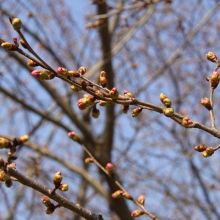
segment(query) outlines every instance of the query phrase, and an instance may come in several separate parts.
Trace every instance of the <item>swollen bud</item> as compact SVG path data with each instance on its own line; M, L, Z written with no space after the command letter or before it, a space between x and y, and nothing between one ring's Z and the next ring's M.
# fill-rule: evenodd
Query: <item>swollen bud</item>
M160 99L163 104L163 100L168 97L164 94L162 92L160 95Z
M69 76L72 77L79 77L80 76L78 72L74 70L69 70L71 71L68 71Z
M31 75L39 80L50 80L54 78L55 76L56 75L52 72L47 71L49 70L43 70L37 69L39 70L35 70L31 72Z
M172 105L172 103L170 99L168 98L167 97L165 94L161 93L160 95L160 99L163 104L168 108Z
M201 100L201 104L209 110L213 109L212 108L212 106L210 100L211 99L206 98L202 98Z
M38 63L37 63L34 61L30 59L28 61L28 66L30 67L34 67L39 66Z
M85 163L88 164L89 163L93 163L93 159L89 157L85 159Z
M135 98L135 96L130 92L126 90L124 90L124 94L126 97Z
M117 99L119 95L119 93L116 87L113 87L110 92L109 94L112 99Z
M220 73L215 71L214 70L210 78L211 86L215 89L218 85L220 81Z
M78 135L74 132L73 131L68 133L69 138L73 140L74 141L78 142L80 140Z
M111 163L107 163L105 169L106 167L106 170L111 177L114 173L114 165Z
M184 117L182 120L182 125L185 127L190 127L193 123L193 121L188 117Z
M59 187L59 190L64 191L68 191L68 184L64 183L65 184L61 184Z
M204 144L200 144L202 145L195 146L194 149L195 150L199 152L202 152L206 150L207 148L208 147Z
M144 214L144 211L142 210L134 210L133 212L132 210L131 216L134 217L138 217Z
M63 178L61 174L61 172L57 172L57 174L56 172L53 178L53 181L56 186L60 184Z
M173 116L174 112L174 109L172 108L166 108L162 110L164 111L163 112L165 116L169 117Z
M133 118L136 117L142 112L142 108L138 107L140 108L136 108L132 110L132 116Z
M17 139L17 143L20 145L23 144L29 140L29 136L28 135L24 135L22 136Z
M212 156L214 153L214 149L211 147L207 147L205 151L202 152L203 157L207 158L208 157Z
M114 192L111 196L114 198L120 198L122 196L123 192L122 190L118 190Z
M91 105L91 101L89 99L85 98L82 98L77 101L77 105L80 110L84 110Z
M69 74L67 69L62 67L59 67L57 70L58 73L64 77L67 78Z
M9 140L5 138L1 137L0 138L0 149L5 148L10 148L11 146L11 144Z
M144 195L140 195L137 200L140 204L144 205L145 199Z
M101 83L102 87L106 87L107 86L107 82L106 73L105 71L101 71L100 76L100 85Z
M10 51L14 49L14 45L11 43L9 42L5 42L1 44L1 47L5 49L6 50Z
M216 57L215 53L211 52L208 52L206 55L206 57L209 61L214 62L218 61L217 60L217 55Z
M21 28L22 24L21 20L18 18L12 18L14 19L10 19L12 25L15 30L19 30Z
M86 73L86 67L82 66L78 69L78 72L83 75Z
M50 199L46 196L42 196L44 197L41 199L41 201L47 208L51 203Z

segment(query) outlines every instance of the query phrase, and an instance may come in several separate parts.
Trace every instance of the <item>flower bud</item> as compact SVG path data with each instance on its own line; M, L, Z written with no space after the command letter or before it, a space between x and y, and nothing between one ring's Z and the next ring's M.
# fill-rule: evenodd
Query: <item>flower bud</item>
M135 98L135 97L132 93L127 91L128 90L124 90L124 94L126 97Z
M28 47L24 40L22 39L21 38L20 42L22 46L26 49L28 49Z
M28 135L24 135L22 136L17 139L17 143L20 145L23 144L29 140L29 136Z
M69 74L67 69L62 67L59 67L57 70L58 73L64 77L65 77L66 79Z
M114 198L120 198L122 196L123 192L122 190L118 190L114 192L111 196Z
M11 20L11 23L14 29L17 30L21 28L22 24L21 20L18 18L9 19Z
M142 108L138 107L140 108L136 108L132 110L132 116L133 118L136 117L142 112Z
M54 78L55 76L56 75L52 72L47 71L49 70L43 70L37 69L39 70L35 70L31 72L31 75L39 80L50 80Z
M17 37L15 37L13 38L14 46L16 47L20 46L19 45L17 41Z
M28 61L28 66L30 67L34 67L39 66L38 63L37 63L34 61L30 59Z
M122 196L129 200L133 200L133 198L129 193L125 192L124 193L123 191Z
M68 133L69 138L77 142L80 140L78 135L74 132L73 131Z
M220 81L220 73L215 71L214 70L210 78L211 86L214 88L216 88L218 85Z
M41 201L47 208L51 203L50 199L46 196L42 196L44 197L41 199Z
M0 167L3 167L5 163L4 162L3 158L1 156L0 159Z
M163 100L168 97L165 95L166 94L160 93L160 99L163 104Z
M82 74L83 76L86 72L86 67L81 66L78 70L78 72Z
M52 203L51 203L47 206L46 213L47 214L52 214L54 212L55 208L54 204Z
M78 92L82 90L81 88L74 85L73 85L70 87L73 91Z
M129 105L122 105L121 108L122 112L126 114L127 114L127 113L129 109Z
M202 145L196 146L195 145L194 150L199 151L197 152L202 152L206 150L207 148L208 147L204 144L200 144Z
M164 100L163 98L163 104L167 107L169 108L172 104L171 100L169 98L165 98Z
M207 158L208 157L212 156L214 153L214 149L211 147L207 147L205 151L202 152L203 157Z
M144 195L140 195L137 200L140 204L144 205L145 199Z
M5 181L10 179L10 176L7 174L2 170L1 172L0 170L0 181Z
M78 72L74 70L72 70L68 71L68 72L71 78L72 77L79 77L80 76Z
M109 94L112 99L117 99L119 95L119 93L116 87L113 87L110 92Z
M215 53L211 52L208 52L206 55L206 57L209 61L214 62L218 61L217 60L217 55L216 57Z
M185 127L191 127L189 126L193 124L193 121L188 117L184 117L182 120L182 125Z
M105 169L106 167L106 170L111 177L114 173L114 165L111 163L107 163Z
M11 144L9 140L5 138L1 137L0 138L0 149L5 148L10 148L11 146Z
M210 100L207 98L202 98L201 100L201 104L209 110L213 109L212 108L212 106Z
M92 117L94 118L98 118L100 114L100 113L99 109L95 108L93 108L92 111Z
M89 157L85 159L85 163L88 164L89 163L93 163L93 159Z
M142 210L134 210L133 212L132 210L131 216L134 217L138 217L144 214L144 211Z
M100 85L101 83L102 87L106 87L107 86L107 82L106 73L105 71L101 71L100 76Z
M14 45L11 43L9 42L5 42L1 44L1 47L5 49L6 50L10 51L14 49Z
M84 110L91 105L91 101L89 99L85 98L82 98L77 101L77 105L80 110Z
M68 191L68 184L64 183L65 184L61 184L59 187L59 190L64 191Z
M61 174L61 172L58 172L54 174L53 181L55 185L59 185L61 182L63 178Z
M173 116L174 112L174 109L172 108L166 108L162 110L164 111L163 112L165 116L169 117Z
M13 185L13 183L11 179L9 179L4 182L6 187L9 188Z
M109 102L102 100L100 100L99 103L100 106L105 106L109 105Z

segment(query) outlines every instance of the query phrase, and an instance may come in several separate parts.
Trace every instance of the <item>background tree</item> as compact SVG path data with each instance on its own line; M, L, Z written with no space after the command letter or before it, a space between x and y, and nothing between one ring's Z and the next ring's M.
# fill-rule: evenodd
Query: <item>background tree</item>
M131 104L128 113L123 115L120 104L113 104L106 107L96 107L101 111L98 120L91 117L91 107L81 111L77 106L77 101L83 97L84 92L77 93L72 91L68 83L57 78L47 82L38 80L29 73L34 70L27 65L28 59L17 52L8 52L1 48L0 52L1 66L0 94L1 98L1 137L14 138L26 134L30 135L30 140L18 148L16 162L18 171L49 188L53 188L53 175L60 170L65 181L69 186L69 191L63 194L66 198L97 214L101 212L104 219L118 219L127 220L132 219L131 211L139 208L133 203L123 198L113 199L110 195L119 189L113 180L94 164L87 165L84 161L88 156L79 144L72 142L66 133L73 130L79 134L82 141L97 160L103 166L110 162L115 165L115 176L136 200L142 193L146 197L145 208L160 219L220 219L220 213L218 209L220 172L219 150L211 157L203 158L201 153L194 152L194 147L203 143L214 148L218 145L219 132L210 126L210 113L200 104L200 99L210 95L210 86L206 79L215 68L215 64L207 61L205 55L209 50L218 53L219 43L219 15L220 3L214 0L182 1L162 1L158 0L144 1L103 0L97 1L17 1L9 0L0 2L1 30L1 44L5 40L12 42L14 37L20 38L9 22L8 17L19 17L23 22L21 30L36 53L55 70L59 67L64 67L70 70L76 70L81 66L85 66L87 71L84 77L99 84L100 71L106 71L108 89L117 88L122 96L125 89L131 91L137 99L160 107L156 108L145 107L137 118L132 118L131 111L138 106ZM13 185L9 190L2 183L0 187L2 196L0 208L2 219L42 219L42 215L47 219L80 219L81 217L62 207L58 209L50 216L44 215L45 208L40 202L43 195L37 191L13 181ZM197 126L198 129L186 129L175 121L161 113L162 104L159 97L161 92L165 94L172 100L172 106L176 112L210 127L210 129ZM218 129L219 119L218 113L219 103L218 87L214 97L215 123ZM8 150L1 150L1 157L6 158ZM139 219L151 219L144 214Z

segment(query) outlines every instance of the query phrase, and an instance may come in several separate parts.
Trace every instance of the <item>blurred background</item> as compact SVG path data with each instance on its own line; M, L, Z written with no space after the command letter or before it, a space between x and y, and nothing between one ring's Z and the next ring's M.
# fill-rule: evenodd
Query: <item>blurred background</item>
M139 208L130 201L123 199L112 199L111 194L119 188L93 164L85 165L84 160L87 156L80 145L71 141L66 134L70 131L76 131L99 162L104 166L108 162L112 162L115 166L117 177L129 193L135 198L142 194L146 197L145 207L161 220L220 220L219 204L220 200L220 151L216 151L212 157L203 158L201 154L193 150L195 146L202 143L215 148L219 143L218 139L201 130L184 128L162 114L145 110L136 118L132 118L131 111L136 107L131 105L128 114L123 114L120 105L111 105L107 107L98 107L101 113L98 119L91 118L91 109L80 111L77 106L77 100L83 97L84 92L77 93L72 91L67 83L57 78L47 82L37 80L29 74L32 70L27 64L28 59L15 52L8 52L0 47L0 135L12 138L26 134L30 134L30 141L17 150L17 170L48 187L53 187L53 175L58 171L62 172L64 182L69 184L69 191L62 195L97 214L102 213L104 219L119 220L131 220L130 212ZM217 56L220 48L219 36L220 32L220 3L216 0L172 0L116 0L78 1L56 0L50 1L0 0L0 37L12 43L14 37L19 37L10 24L8 17L18 17L23 21L22 31L33 48L43 59L55 69L61 66L74 71L84 65L87 69L86 78L98 83L100 71L107 71L108 89L116 87L123 96L124 89L131 92L140 100L162 106L159 97L160 93L164 93L172 100L174 111L188 116L193 120L210 126L209 112L200 104L200 98L209 97L209 84L204 77L211 75L215 65L207 60L205 54L209 51L215 52ZM51 215L46 215L41 199L43 195L14 181L12 188L7 188L1 182L0 219L15 220L30 219L34 220L49 219L80 220L79 216L63 208L59 208ZM214 109L217 129L219 127L219 91L217 87L214 96ZM5 158L7 151L1 149L0 156ZM150 219L145 215L138 218L141 220Z

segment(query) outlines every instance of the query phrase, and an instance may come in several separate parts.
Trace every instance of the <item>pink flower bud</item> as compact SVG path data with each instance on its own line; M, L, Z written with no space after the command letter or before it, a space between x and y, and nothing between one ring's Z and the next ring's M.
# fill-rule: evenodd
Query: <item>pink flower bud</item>
M119 95L119 93L116 87L113 87L110 92L109 94L112 99L117 99Z
M67 77L69 74L67 69L62 67L59 67L57 70L58 73L66 78L67 78Z
M46 196L42 196L44 197L41 199L41 201L47 208L51 203L50 199Z
M56 172L53 178L53 181L56 186L60 184L63 178L61 174L61 172L57 172L57 174Z
M145 199L144 195L140 195L137 200L140 204L144 205Z
M20 137L17 139L17 141L19 145L23 144L29 140L29 136L28 135L24 135Z
M89 99L85 98L82 98L77 101L77 105L80 110L84 110L91 105L91 101Z
M80 140L78 135L74 132L73 131L68 133L69 138L77 142Z
M133 118L136 117L142 112L142 108L138 107L140 108L136 108L132 110L132 116Z
M47 71L49 70L43 70L37 69L39 70L35 70L31 72L31 75L39 80L50 80L54 78L55 76L56 75L52 72Z
M111 196L114 198L120 198L122 195L123 191L122 190L118 190L114 192Z
M134 217L138 217L144 214L144 211L142 210L134 210L133 212L132 210L131 216Z
M207 148L208 147L204 144L200 144L202 145L196 146L195 145L194 150L199 151L197 152L202 152L206 150Z
M106 170L111 177L114 173L114 165L111 163L107 163L105 169L106 167Z
M184 117L182 120L182 125L185 127L190 127L193 123L193 121L188 117Z
M207 147L205 151L202 152L203 157L207 158L208 157L212 156L214 153L214 149L211 147Z
M5 148L10 148L11 146L11 144L9 140L5 138L1 137L0 138L0 149Z
M216 57L215 53L211 52L208 52L206 55L206 57L209 61L214 62L218 61L217 60L217 55Z

